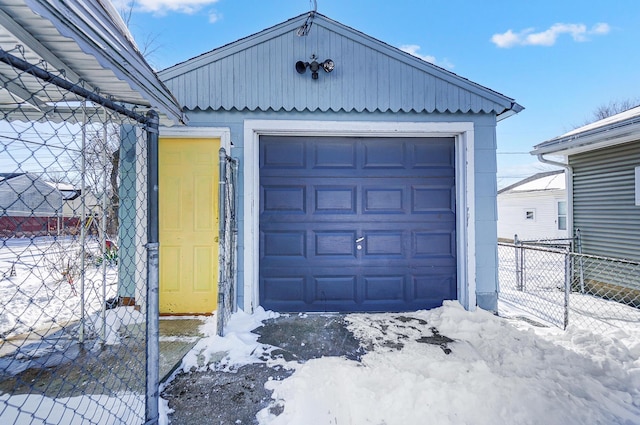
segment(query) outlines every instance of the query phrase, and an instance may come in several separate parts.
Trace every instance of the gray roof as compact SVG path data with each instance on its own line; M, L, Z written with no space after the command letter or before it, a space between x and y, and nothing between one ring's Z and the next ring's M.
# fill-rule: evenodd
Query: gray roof
M76 83L81 81L84 87L120 103L128 104L130 108L137 104L143 114L145 108L157 108L165 123L182 121L182 113L177 101L151 68L137 48L125 25L109 0L0 0L0 48L57 75L63 74L69 81ZM29 102L34 109L43 109L46 101L60 100L32 97L33 93L41 89L41 84L30 77L23 75L17 80L15 70L3 63L0 67L0 81L9 83L5 86L10 90L0 89L0 108L10 110L20 103ZM56 96L55 92L49 91L46 96ZM67 94L66 101L75 99Z
M623 143L640 140L640 105L630 109L578 128L559 136L536 145L531 153L535 155L547 154L568 156L574 154L603 148Z
M350 111L483 113L495 113L500 119L524 109L510 98L400 50L316 12L310 34L298 37L297 32L309 15L303 14L287 21L163 70L159 75L187 110L211 110L288 111ZM319 62L332 58L336 67L330 74L320 70L318 80L312 80L309 72L299 75L294 66L297 61L310 62L310 57L315 54Z

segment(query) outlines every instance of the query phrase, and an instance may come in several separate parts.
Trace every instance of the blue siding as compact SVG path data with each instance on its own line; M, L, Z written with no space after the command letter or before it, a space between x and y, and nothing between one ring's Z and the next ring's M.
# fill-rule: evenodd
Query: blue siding
M219 111L215 113L208 111L193 111L189 113L190 125L197 126L229 127L231 134L231 139L233 144L232 155L244 163L244 119L256 120L285 119L289 120L320 121L425 122L474 122L476 130L475 135L475 149L496 153L495 131L496 119L494 114L423 114L409 113L405 114L383 113L330 113L296 112L286 113L270 111L264 112L230 111ZM497 263L496 238L476 238L476 257L481 265L476 270L476 278L478 306L489 309L495 309L497 293ZM494 176L493 182L482 187L476 186L476 193L482 193L487 196L476 197L476 228L485 227L483 234L497 234L495 162L476 161L475 166L476 179L482 174L487 173ZM244 214L244 181L243 168L240 166L239 185L239 235L240 253L244 248L243 220ZM238 259L238 282L244 282L244 259L241 254ZM238 285L238 305L244 305L244 286Z
M318 14L310 34L305 37L298 37L295 32L306 18L306 14L270 29L222 47L160 72L160 76L182 105L189 110L218 110L281 111L429 112L494 113L498 115L513 108L513 100L498 93L417 58ZM311 80L310 71L300 76L293 65L299 60L308 61L314 53L320 61L330 58L335 62L335 70L330 74L320 71L318 80Z

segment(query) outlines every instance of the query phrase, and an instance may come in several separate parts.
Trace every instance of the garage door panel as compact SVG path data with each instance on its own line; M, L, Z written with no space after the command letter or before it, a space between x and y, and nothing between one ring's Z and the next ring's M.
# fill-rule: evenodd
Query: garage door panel
M313 186L314 200L313 214L350 214L352 215L357 213L356 204L357 185L328 185L326 186Z
M453 139L398 139L261 137L260 262L260 299L263 307L283 311L399 311L434 307L446 299L456 299L455 180ZM293 153L282 152L291 147Z
M323 257L347 257L349 259L356 259L356 245L354 242L357 238L355 231L342 231L334 230L332 231L319 231L314 232L314 249L313 254ZM332 262L336 259L331 258Z
M411 191L412 195L412 213L448 212L455 213L455 193L449 184L448 186L441 187L413 186Z
M455 157L453 149L447 149L451 142L450 139L430 139L429 143L419 143L411 142L408 148L412 151L411 160L411 167L415 169L433 169L439 167L441 167L448 170L454 166Z
M282 141L275 143L264 142L261 147L260 154L260 167L264 170L274 169L278 170L287 169L303 169L307 167L306 153L307 149L307 145L303 140L297 139L296 140Z
M365 214L406 214L405 207L406 203L405 188L401 186L399 187L391 187L369 186L362 189L363 197L362 204L363 208L362 212Z
M456 283L452 276L452 269L438 269L430 270L428 274L420 274L412 276L414 299L419 301L422 300L439 300L455 298L456 290Z
M261 248L262 258L267 259L270 257L283 257L287 260L296 259L306 259L306 231L277 230L261 231Z
M270 185L262 187L261 193L262 205L262 211L271 214L305 214L307 210L306 185Z
M371 257L382 256L389 259L393 257L398 258L405 258L406 247L409 245L405 242L407 238L405 232L397 231L363 231L363 241L357 246L364 247L363 254L366 257Z
M363 168L367 169L371 168L384 169L403 169L407 168L405 157L405 144L401 143L388 143L386 140L382 141L373 140L375 141L364 141L362 145L364 150L363 161Z
M305 287L306 277L298 275L299 276L266 276L261 279L260 289L262 300L269 302L294 302L305 303Z
M332 301L340 301L344 303L351 303L356 298L357 290L357 276L353 275L348 275L344 276L314 276L313 279L314 284L313 289L314 293L313 300Z
M327 143L314 145L314 155L312 163L312 168L317 169L329 168L330 169L349 169L353 170L357 168L356 145L349 143L333 142L335 143L327 142Z
M363 276L364 288L364 302L375 301L399 301L403 302L406 301L405 286L405 275L389 275L385 276L376 275L372 276Z
M413 233L413 258L424 258L447 257L454 261L456 256L455 249L455 232L433 231L417 231Z

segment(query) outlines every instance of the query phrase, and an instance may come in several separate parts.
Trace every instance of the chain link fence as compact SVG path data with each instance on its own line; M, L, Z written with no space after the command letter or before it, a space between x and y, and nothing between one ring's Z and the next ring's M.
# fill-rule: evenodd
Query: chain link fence
M0 82L0 89L14 94L14 103L0 105L0 424L127 424L144 423L157 412L157 381L147 360L157 347L154 341L154 325L146 320L153 315L153 299L147 298L150 269L148 239L147 192L150 174L147 169L148 135L157 132L157 117L141 115L66 80L64 75L48 72L44 63L28 63L18 47L15 51L0 51L3 78Z
M623 327L631 323L640 323L640 263L627 260L602 257L573 252L573 240L519 241L515 238L514 243L498 243L500 309L517 311L532 315L546 322L562 328L572 325L602 331Z
M237 236L238 232L237 221L237 210L236 187L238 168L238 162L226 154L225 148L221 148L219 157L220 171L220 185L219 208L220 216L219 221L220 225L219 232L219 280L218 289L217 332L221 337L224 333L224 328L231 315L236 309L236 282L235 278L237 266Z

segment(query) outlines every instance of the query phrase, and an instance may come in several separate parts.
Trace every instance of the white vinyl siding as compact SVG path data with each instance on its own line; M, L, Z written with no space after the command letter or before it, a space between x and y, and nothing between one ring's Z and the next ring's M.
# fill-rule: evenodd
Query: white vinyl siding
M558 228L558 202L564 200L565 190L554 190L552 191L514 192L498 194L498 238L512 240L516 234L520 240L567 238L567 231Z

